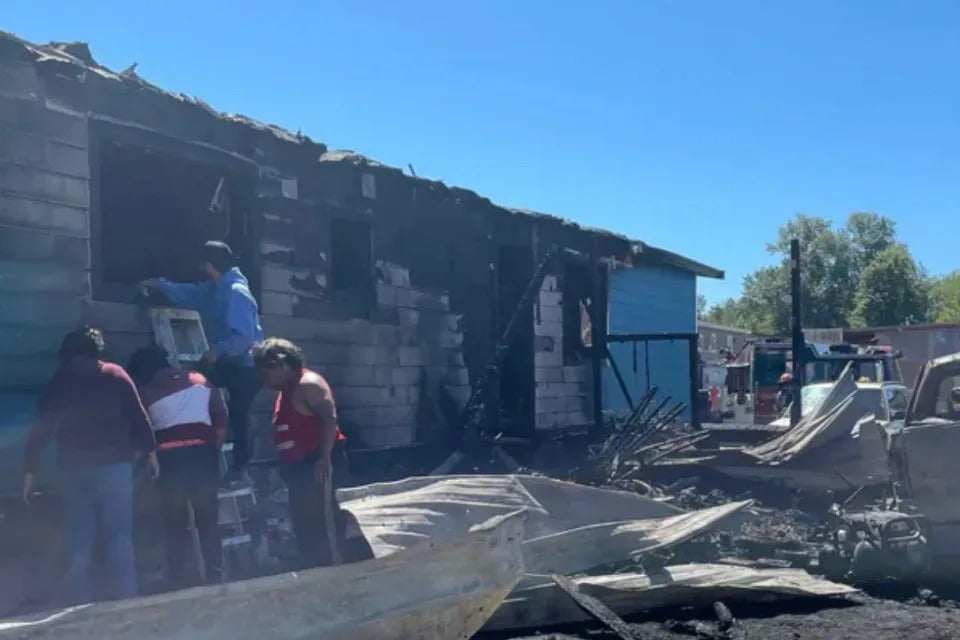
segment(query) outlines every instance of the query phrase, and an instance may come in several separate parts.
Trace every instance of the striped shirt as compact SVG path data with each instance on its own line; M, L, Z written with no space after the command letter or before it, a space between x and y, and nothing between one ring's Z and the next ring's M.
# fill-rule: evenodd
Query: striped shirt
M187 446L208 445L217 446L217 430L227 430L227 413L220 393L199 373L168 368L158 372L150 382L141 389L141 396L147 409L160 451Z

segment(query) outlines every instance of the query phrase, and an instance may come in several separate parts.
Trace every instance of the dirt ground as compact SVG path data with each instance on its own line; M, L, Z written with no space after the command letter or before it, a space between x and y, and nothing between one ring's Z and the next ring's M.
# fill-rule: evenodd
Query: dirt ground
M880 600L865 596L858 596L825 608L823 602L804 605L769 605L768 611L758 611L756 606L750 616L744 616L731 607L742 635L738 637L750 640L917 640L960 640L960 609L911 605L889 600ZM633 624L636 640L677 640L697 638L696 634L669 631L665 619ZM608 640L616 638L615 634L596 628L563 629L561 633L523 636L524 640L538 640L579 638L593 640ZM702 620L711 620L705 614ZM739 636L729 635L731 640Z

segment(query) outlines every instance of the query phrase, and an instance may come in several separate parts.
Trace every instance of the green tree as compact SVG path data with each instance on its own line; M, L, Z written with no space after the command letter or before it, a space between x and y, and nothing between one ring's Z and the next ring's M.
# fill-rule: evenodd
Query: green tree
M896 242L896 224L892 219L875 213L865 212L856 212L850 215L845 226L845 230L851 241L857 253L857 259L860 269L864 267L879 253Z
M708 309L708 303L706 298L703 294L698 294L696 298L696 313L698 319L705 319L706 314Z
M706 321L727 326L738 327L746 327L746 320L742 311L742 299L736 299L730 298L709 308L703 316L702 319Z
M930 306L930 290L928 281L922 269L916 262L905 245L901 243L894 243L881 250L863 267L855 298L855 303L851 319L853 323L871 326L894 325L924 321L928 318Z
M762 333L785 334L789 332L791 319L790 271L790 243L793 238L799 239L801 250L801 289L802 321L805 327L843 327L901 313L916 320L929 316L929 288L926 276L903 245L896 242L896 222L884 216L868 212L857 212L850 215L844 226L836 230L826 218L799 214L779 228L776 241L766 247L777 258L774 264L757 270L744 279L742 298L727 301L709 310L708 316L725 318L725 324L734 324ZM883 294L890 299L883 303L873 289L881 282L891 283L902 281L911 288L896 301L897 294Z
M833 230L830 222L824 218L800 214L779 229L777 241L766 248L781 259L778 265L759 270L744 281L744 295L759 312L765 316L772 332L780 334L789 332L791 312L790 277L790 242L795 238L801 242L801 304L803 325L809 327L825 327L844 326L853 304L852 296L857 284L857 248L848 233Z
M931 293L932 321L939 323L960 323L960 271L956 271L932 282Z
M760 334L781 334L789 331L791 308L789 265L785 262L781 265L761 268L745 277L743 287L743 294L738 306L742 319L743 327Z

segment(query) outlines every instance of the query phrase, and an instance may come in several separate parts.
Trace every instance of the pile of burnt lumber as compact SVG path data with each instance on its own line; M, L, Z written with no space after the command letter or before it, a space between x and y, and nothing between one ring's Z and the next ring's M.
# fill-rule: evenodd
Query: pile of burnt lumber
M658 399L658 389L652 386L640 399L633 410L615 420L611 434L590 458L589 474L594 481L609 483L630 478L638 473L645 466L653 463L674 452L690 446L708 437L707 432L695 431L672 437L664 437L668 430L673 430L687 406L681 402L674 403L672 396L664 395Z

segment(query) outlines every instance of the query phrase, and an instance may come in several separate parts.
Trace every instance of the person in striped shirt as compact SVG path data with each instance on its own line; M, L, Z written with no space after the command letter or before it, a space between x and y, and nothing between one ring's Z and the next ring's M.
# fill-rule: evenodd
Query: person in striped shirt
M192 506L204 563L206 583L216 583L222 580L221 540L218 523L219 446L225 439L228 423L227 411L220 392L209 383L203 375L170 366L167 352L157 345L137 350L130 360L128 371L138 385L157 440L158 457L161 470L159 484L163 504L168 577L173 588L182 588L190 585L185 570L187 555L192 546L189 527L189 510Z

